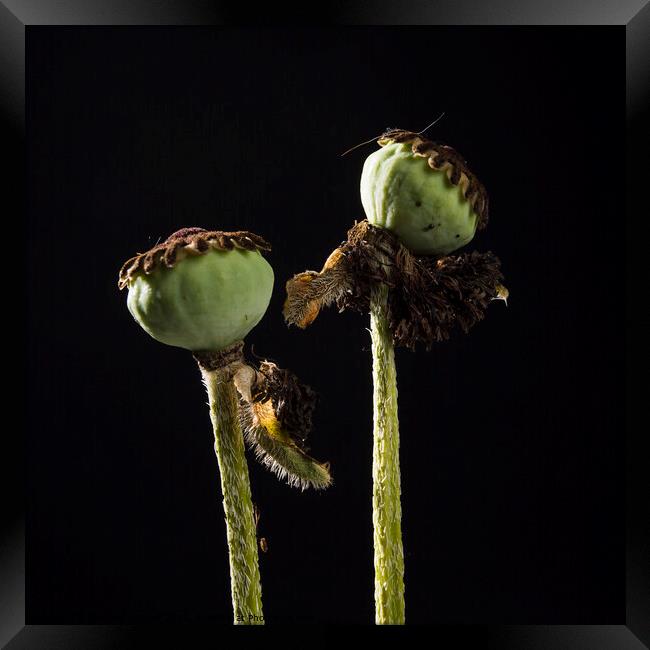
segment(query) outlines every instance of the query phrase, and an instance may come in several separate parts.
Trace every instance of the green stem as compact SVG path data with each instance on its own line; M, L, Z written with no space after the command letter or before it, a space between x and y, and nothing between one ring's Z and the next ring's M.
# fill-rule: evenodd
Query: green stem
M373 290L370 303L373 365L373 396L374 434L373 457L373 511L376 624L405 624L404 584L404 563L401 528L401 520L399 450L399 427L398 422L396 372L393 342L387 319L387 303L388 289L383 284Z
M238 415L238 397L232 378L232 373L227 369L211 371L201 368L209 398L210 412L215 434L215 448L220 471L230 564L231 588L235 624L263 624L260 579L258 561L257 540L247 462L244 453L244 442Z

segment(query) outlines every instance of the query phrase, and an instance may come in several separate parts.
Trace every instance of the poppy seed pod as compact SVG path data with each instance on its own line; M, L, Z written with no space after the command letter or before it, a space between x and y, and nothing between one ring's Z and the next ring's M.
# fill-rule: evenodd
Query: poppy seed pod
M426 140L416 133L400 130L387 131L378 141L382 148L369 155L364 164L360 186L362 203L369 223L392 231L407 248L417 255L446 255L470 242L478 228L482 228L487 220L487 195L483 187L469 170L464 161L453 148Z
M251 233L241 231L230 233L203 230L198 228L185 228L171 235L165 242L126 262L120 274L120 288L128 287L127 308L145 331L162 343L195 351L219 351L244 338L262 318L270 302L274 279L272 267L259 252L270 248L263 239Z

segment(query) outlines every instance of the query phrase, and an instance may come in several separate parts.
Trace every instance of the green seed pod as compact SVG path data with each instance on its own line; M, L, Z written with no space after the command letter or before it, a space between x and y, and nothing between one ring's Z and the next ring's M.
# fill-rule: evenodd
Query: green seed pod
M175 233L164 242L126 262L120 273L119 288L128 287L127 308L145 331L162 343L195 351L219 351L244 338L262 318L270 301L274 279L272 267L259 252L271 247L261 237L245 231L231 232L206 231L199 228L186 228Z
M361 180L361 199L369 223L391 230L407 248L417 255L445 255L471 242L477 228L482 229L487 223L488 204L485 189L467 167L465 162L453 148L426 140L416 133L400 130L393 130L385 133L378 141L382 148L367 157L364 165Z

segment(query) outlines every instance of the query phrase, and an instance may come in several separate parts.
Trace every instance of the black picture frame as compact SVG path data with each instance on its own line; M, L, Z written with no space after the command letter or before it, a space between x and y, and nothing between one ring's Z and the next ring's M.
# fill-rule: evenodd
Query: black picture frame
M612 2L607 6L576 0L552 8L544 3L502 1L498 3L446 2L433 4L419 3L412 10L400 2L399 14L393 2L352 2L330 5L326 18L340 24L410 24L617 25L626 32L627 73L627 249L635 244L635 235L631 228L637 208L644 214L642 191L645 186L642 142L649 131L646 113L650 91L650 5L641 2ZM650 554L648 493L643 418L633 426L633 405L643 402L641 390L632 380L644 366L639 344L643 339L632 332L632 304L626 308L628 407L626 450L627 500L626 525L627 568L626 575L626 620L612 625L573 626L455 626L434 631L432 638L447 639L447 645L468 641L496 648L641 648L650 644ZM33 25L172 25L221 24L238 16L227 7L207 2L120 3L120 7L86 0L69 0L62 2L4 0L0 5L0 97L5 165L5 198L14 222L24 224L25 186L24 150L25 128L25 33ZM145 631L136 627L25 625L25 575L23 431L17 426L10 436L3 436L3 458L8 466L3 470L4 492L7 502L0 537L0 646L15 650L22 648L93 648L128 647L151 642L154 634L172 646L200 647L198 637L203 630L171 629ZM22 375L19 385L29 391L29 378ZM194 645L187 643L188 634L197 635ZM628 261L628 273L631 278L636 271ZM628 298L636 295L628 285Z

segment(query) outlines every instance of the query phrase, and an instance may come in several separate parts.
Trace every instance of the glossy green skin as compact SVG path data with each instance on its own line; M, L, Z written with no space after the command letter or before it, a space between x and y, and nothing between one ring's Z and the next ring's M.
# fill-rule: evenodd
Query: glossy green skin
M158 267L149 275L138 275L129 285L127 304L129 310L138 323L155 339L165 344L195 351L218 351L245 337L264 315L271 297L274 279L272 267L259 252L234 249L229 251L212 250L204 254L183 259L170 269L163 266Z
M369 223L389 229L397 235L401 242L415 254L426 255L441 255L450 253L471 241L475 233L478 219L469 202L463 197L461 188L452 184L445 173L431 168L426 158L413 155L410 143L394 143L383 147L371 154L365 161L361 178L361 199Z

